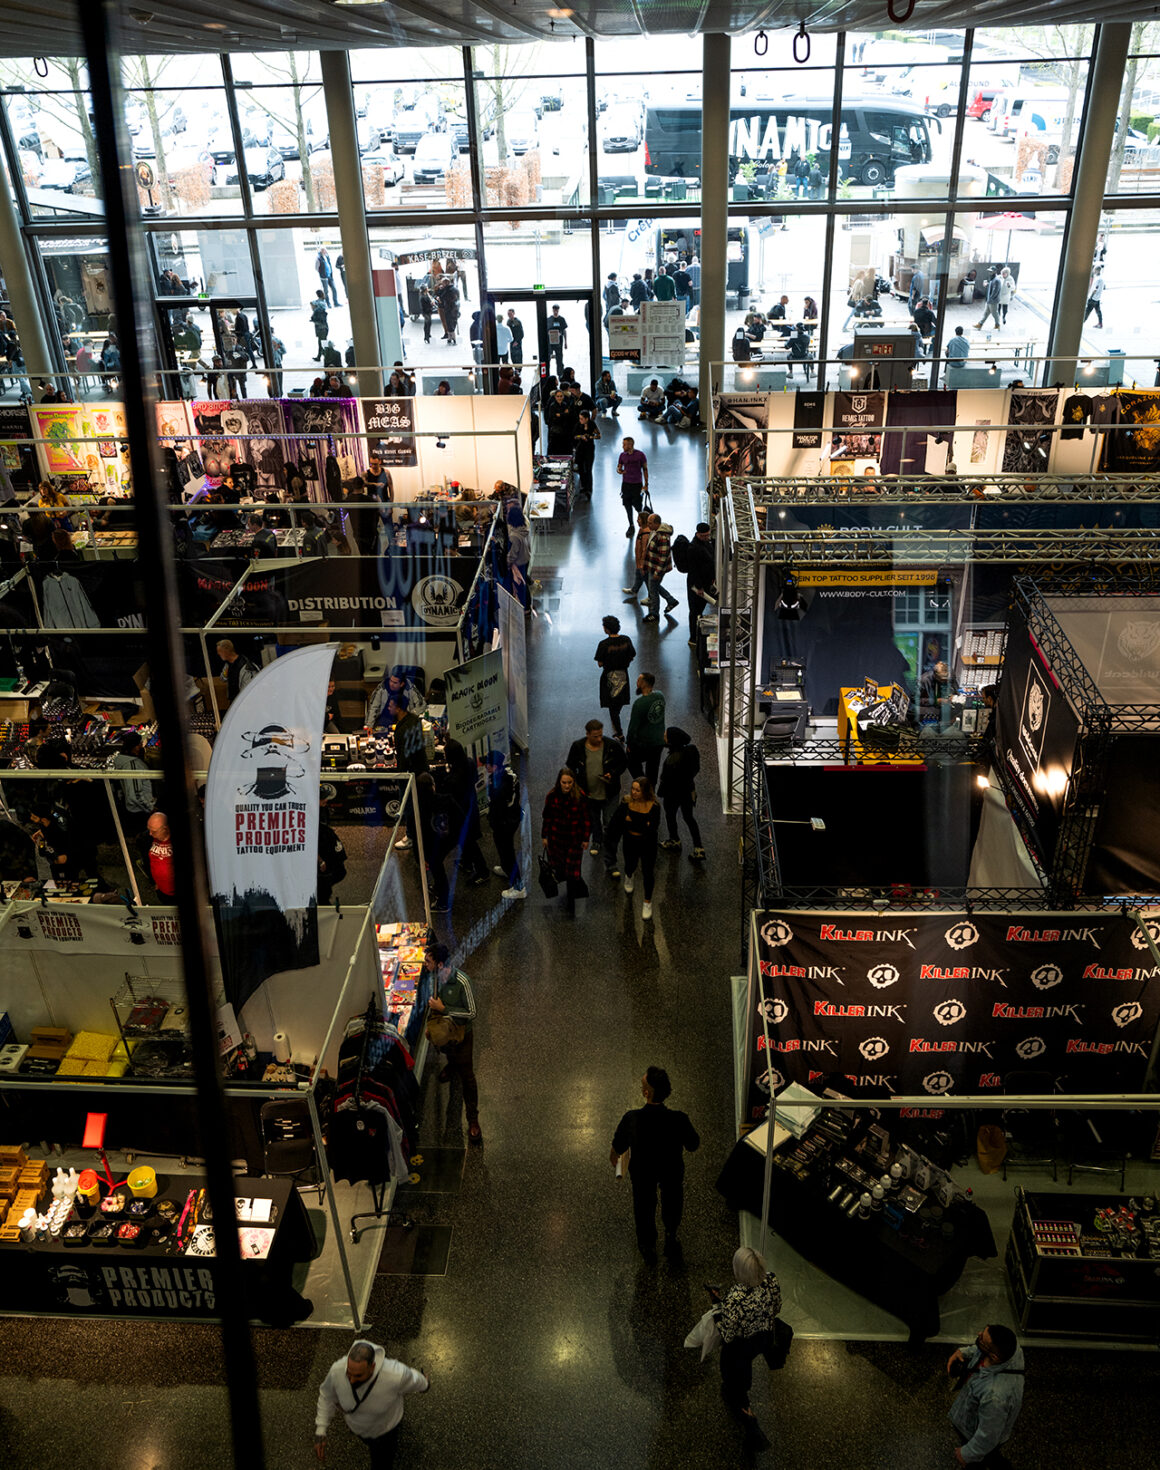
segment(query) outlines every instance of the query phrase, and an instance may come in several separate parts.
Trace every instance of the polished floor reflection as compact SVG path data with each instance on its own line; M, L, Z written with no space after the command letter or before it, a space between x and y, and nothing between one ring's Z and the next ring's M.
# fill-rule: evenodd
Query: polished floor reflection
M530 621L533 737L528 782L537 841L539 808L569 745L598 711L594 651L604 613L621 616L639 651L635 668L656 672L670 722L689 730L702 752L700 817L708 862L661 852L653 921L642 921L640 884L632 898L605 877L600 858L584 859L593 895L574 916L536 891L504 911L496 885L457 892L448 936L488 936L465 961L481 1002L475 1049L484 1144L456 1157L466 1142L459 1089L426 1076L422 1146L439 1154L406 1202L416 1222L450 1231L445 1275L378 1274L371 1296L369 1336L432 1377L431 1395L408 1403L398 1464L412 1470L591 1470L595 1467L716 1467L751 1463L786 1470L921 1470L953 1463L944 1345L799 1340L782 1374L757 1373L753 1402L771 1447L757 1450L721 1403L717 1370L681 1344L707 1303L702 1283L726 1279L739 1228L712 1185L734 1135L730 976L739 968L738 827L719 816L712 734L702 715L685 619L646 625L622 602L628 547L613 466L621 432L633 433L651 459L653 500L678 531L693 531L703 479L703 447L693 436L636 422L603 420L592 506L581 503L572 527L542 545L537 615ZM7 1465L54 1467L79 1457L93 1470L197 1470L229 1463L225 1400L213 1329L0 1320L0 1444ZM1010 1455L1016 1467L1153 1467L1159 1426L1155 1355L1031 1350L1025 1410ZM647 1267L636 1253L628 1192L608 1167L609 1138L622 1111L638 1104L640 1074L652 1062L670 1069L674 1105L689 1111L703 1144L688 1166L682 1264ZM280 1470L309 1463L316 1386L352 1334L310 1329L255 1332L268 1464ZM336 1426L326 1462L339 1470L367 1465L366 1450Z

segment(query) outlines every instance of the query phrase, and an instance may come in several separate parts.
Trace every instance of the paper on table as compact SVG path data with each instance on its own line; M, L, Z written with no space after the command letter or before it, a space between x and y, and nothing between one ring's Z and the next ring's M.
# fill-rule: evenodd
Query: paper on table
M271 1219L273 1201L268 1198L255 1198L250 1203L249 1220L255 1223L267 1222Z

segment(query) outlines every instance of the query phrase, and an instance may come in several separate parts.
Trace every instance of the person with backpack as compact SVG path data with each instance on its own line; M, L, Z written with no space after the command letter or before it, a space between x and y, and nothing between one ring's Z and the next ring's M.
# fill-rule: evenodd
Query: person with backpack
M317 352L313 360L320 363L323 359L324 349L329 336L329 327L327 307L324 293L321 289L316 292L316 297L311 307L310 316L317 342Z
M715 564L715 552L708 523L698 522L693 540L682 536L675 538L672 547L673 563L686 577L686 592L689 614L689 646L696 649L699 620L709 602L716 599Z
M654 513L649 519L650 538L644 554L644 568L648 590L648 612L643 622L659 622L659 598L665 597L667 615L671 613L671 609L678 605L678 599L672 596L663 585L663 578L673 566L671 551L672 526L662 521L659 515Z
M680 851L681 847L677 824L678 812L684 819L694 843L690 861L703 862L705 855L699 827L694 812L696 797L695 781L700 769L700 755L689 734L678 727L668 727L664 738L668 753L661 773L658 791L662 804L668 836L660 845L666 851Z

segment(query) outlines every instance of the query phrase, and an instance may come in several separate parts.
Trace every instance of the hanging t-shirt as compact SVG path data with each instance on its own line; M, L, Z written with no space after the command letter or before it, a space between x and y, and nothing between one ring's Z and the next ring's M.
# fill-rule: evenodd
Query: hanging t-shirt
M1074 393L1065 399L1063 406L1061 439L1082 439L1086 425L1092 413L1093 401L1089 395L1081 393Z

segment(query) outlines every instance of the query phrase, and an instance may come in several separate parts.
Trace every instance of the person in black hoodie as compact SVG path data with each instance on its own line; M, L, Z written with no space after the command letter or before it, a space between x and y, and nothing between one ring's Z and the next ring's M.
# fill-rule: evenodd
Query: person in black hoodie
M479 844L482 833L477 793L478 765L459 741L448 739L445 746L447 769L445 791L450 803L451 828L448 841L453 845L457 843L460 849L459 866L473 887L488 882L488 868Z
M684 819L694 843L690 861L704 862L705 856L700 830L694 812L696 797L695 783L700 767L700 754L688 733L678 727L668 727L665 732L665 742L668 752L660 777L658 792L662 802L668 836L659 846L668 851L679 851L681 847L677 823L678 812Z

